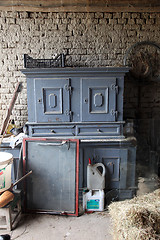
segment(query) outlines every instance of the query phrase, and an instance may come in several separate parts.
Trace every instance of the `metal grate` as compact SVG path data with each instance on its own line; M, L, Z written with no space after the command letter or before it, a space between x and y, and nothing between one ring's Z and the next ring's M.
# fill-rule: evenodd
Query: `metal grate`
M65 62L64 64L65 59L64 54L59 54L56 58L52 59L34 59L31 57L27 55L29 54L24 54L24 67L27 68L50 68L65 67Z

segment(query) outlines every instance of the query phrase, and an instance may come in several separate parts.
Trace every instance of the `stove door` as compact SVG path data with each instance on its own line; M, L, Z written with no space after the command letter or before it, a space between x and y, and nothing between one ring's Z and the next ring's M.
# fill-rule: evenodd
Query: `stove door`
M36 78L34 82L35 92L35 103L36 109L35 113L36 121L40 123L43 122L59 122L70 121L70 93L69 89L70 79L63 78L39 79Z
M102 77L100 78L82 78L81 81L81 88L82 92L81 97L81 120L84 121L91 121L95 122L96 121L100 122L109 121L116 121L117 117L116 100L116 96L118 88L116 85L116 78L114 77Z
M70 215L78 215L78 185L79 153L79 140L56 140L50 139L50 140L34 138L26 139L25 138L23 147L24 149L24 160L23 164L24 172L28 172L30 170L34 171L26 180L26 193L25 212L41 212L61 214Z

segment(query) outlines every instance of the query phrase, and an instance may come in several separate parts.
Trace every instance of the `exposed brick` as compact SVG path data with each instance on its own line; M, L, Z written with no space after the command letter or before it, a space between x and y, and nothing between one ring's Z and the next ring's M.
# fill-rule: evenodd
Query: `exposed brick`
M57 18L66 18L67 14L66 16L66 13L64 13L60 12L62 13L57 13Z
M146 21L146 25L153 25L155 21L155 19L151 18L153 19L147 19Z
M103 18L103 16L104 14L100 12L96 12L98 13L95 13L95 18Z
M13 18L6 18L6 24L9 24L7 25L11 24L15 24L15 19Z
M145 23L144 19L136 19L136 24L140 24L141 25L145 24Z
M113 14L111 13L104 13L104 18L108 18L109 19L113 18Z
M131 24L135 24L135 19L128 19L128 22L126 23L133 25Z
M126 22L126 19L121 19L123 18L119 19L118 20L118 24L126 24L127 20Z
M129 13L125 12L127 13L122 13L122 18L127 18L127 19L131 18L131 13Z
M156 18L158 14L156 13L150 13L149 17L152 18Z
M122 17L122 14L118 12L117 13L113 13L113 18L117 18L118 19Z
M27 12L20 12L19 15L20 18L28 18L29 17L29 13Z
M117 31L118 29L118 31L123 29L123 28L122 24L120 24L112 26L115 28L113 29Z
M136 37L137 33L136 31L129 31L127 35L129 36L127 37Z
M71 54L76 55L74 54L79 55L85 55L86 53L86 49L78 48L80 49L76 48L78 49L71 49L69 50L69 54L73 55Z
M160 18L156 18L158 19L155 19L155 23L158 25L160 25Z
M141 17L140 13L132 13L131 16L131 18L134 18L139 19Z
M117 23L117 19L109 19L109 24L114 25L118 24Z

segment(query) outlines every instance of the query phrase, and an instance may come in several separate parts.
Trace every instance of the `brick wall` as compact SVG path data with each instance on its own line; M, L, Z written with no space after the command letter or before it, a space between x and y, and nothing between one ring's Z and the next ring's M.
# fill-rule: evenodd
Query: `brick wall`
M15 12L5 12L1 11L0 14L0 100L0 124L6 113L14 89L18 80L23 82L23 90L18 96L11 118L15 119L17 125L23 125L27 120L27 104L26 81L24 76L20 71L24 66L23 55L28 54L34 58L51 58L56 53L66 53L66 66L76 66L80 67L85 66L89 67L106 66L118 66L122 64L124 55L126 51L130 46L138 41L151 40L160 43L160 13L104 13L100 12L94 13L49 13ZM160 103L159 99L160 85L157 83L151 86L147 86L143 89L141 111L145 113L143 117L149 118L154 116L150 109L154 107L155 112L159 111ZM125 117L135 117L135 109L137 106L137 98L138 90L136 84L126 79L125 88L125 112Z

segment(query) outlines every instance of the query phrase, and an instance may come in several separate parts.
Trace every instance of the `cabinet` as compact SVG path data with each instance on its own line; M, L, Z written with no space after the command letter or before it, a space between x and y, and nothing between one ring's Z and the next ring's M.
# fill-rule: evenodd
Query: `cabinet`
M126 68L64 68L59 69L26 69L21 71L27 76L28 104L28 122L35 122L44 123L51 122L106 122L123 121L123 99L124 77L125 73L130 69Z
M90 135L93 137L123 137L123 101L124 79L124 75L130 69L123 67L121 68L70 68L48 69L26 69L21 71L27 76L28 113L28 120L29 132L31 136L35 134L43 133L43 124L49 124L48 127L54 128L48 131L44 131L47 135L54 136L66 135L83 137ZM68 129L63 131L64 128Z

